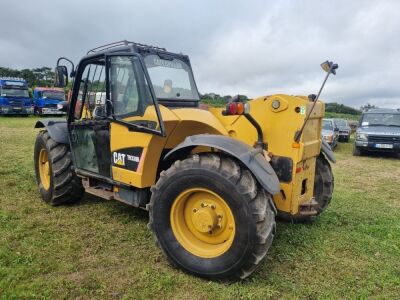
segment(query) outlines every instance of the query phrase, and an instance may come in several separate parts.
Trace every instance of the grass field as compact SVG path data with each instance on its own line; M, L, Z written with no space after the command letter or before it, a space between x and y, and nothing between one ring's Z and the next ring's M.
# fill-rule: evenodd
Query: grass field
M336 150L338 163L333 166L335 178L335 192L331 207L312 224L300 224L278 223L277 234L272 247L260 269L246 281L233 283L212 282L193 277L171 267L155 246L150 232L147 228L148 217L146 212L132 208L118 202L109 202L87 195L82 202L76 205L53 208L47 205L39 198L33 170L33 148L36 132L33 128L35 118L0 118L0 299L52 299L69 298L142 299L146 298L181 299L261 299L269 298L298 299L376 298L381 299L400 298L400 199L398 190L400 185L400 159L392 157L352 157L350 144L340 144Z
M349 121L359 121L361 117L361 115L355 115L340 113L329 112L325 112L325 118L338 118L345 119Z

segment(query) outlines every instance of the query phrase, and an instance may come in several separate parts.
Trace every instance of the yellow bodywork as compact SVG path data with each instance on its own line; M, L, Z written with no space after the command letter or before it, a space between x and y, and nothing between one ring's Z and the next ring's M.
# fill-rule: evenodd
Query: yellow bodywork
M250 101L250 113L262 128L264 141L268 143L268 151L273 155L290 158L293 162L292 171L292 180L288 182L281 182L281 192L273 196L278 210L292 214L298 214L300 204L309 202L313 196L316 157L319 155L321 147L321 123L324 113L324 106L323 102L317 102L299 143L294 143L294 135L301 127L313 103L305 96L292 96L280 94L258 98ZM114 180L140 188L148 187L154 184L157 178L158 166L163 153L175 147L188 136L207 133L208 134L227 135L253 146L257 140L256 130L244 116L222 116L222 108L211 108L207 110L196 108L175 108L171 109L160 105L160 110L166 133L165 137L152 134L130 131L126 126L111 122L111 152L130 147L144 147L137 170L133 171L113 166L112 175ZM128 122L137 119L158 122L154 107L149 105L143 117L130 117L123 120ZM194 151L210 151L210 149L198 148Z
M274 196L274 201L278 210L293 214L297 214L299 209L299 205L310 201L313 196L313 191L316 157L320 154L321 142L320 136L322 119L324 115L324 104L321 102L317 102L314 108L311 116L305 128L299 143L294 143L294 138L296 131L300 129L313 103L309 101L307 97L300 96L292 96L279 94L266 97L262 97L249 101L250 107L250 113L257 121L263 130L263 138L268 144L268 151L273 155L287 157L293 159L292 177L292 181L288 183L281 182L281 193ZM245 142L253 146L257 139L257 134L255 129L244 116L223 116L220 109L209 109L224 125L230 136ZM279 103L279 108L274 109L272 102Z
M137 171L133 171L113 166L112 171L114 180L141 188L149 187L155 183L158 169L158 165L162 152L166 149L172 149L184 140L188 136L205 133L221 135L228 135L226 129L216 117L208 111L195 108L186 108L168 109L160 104L160 110L164 124L166 133L166 137L162 137L157 135L131 131L125 126L117 123L111 123L110 144L112 152L133 146L138 147L143 147L143 151ZM130 117L123 120L127 122L135 120L151 120L157 123L157 117L153 106L149 106L146 111L144 116L140 117Z

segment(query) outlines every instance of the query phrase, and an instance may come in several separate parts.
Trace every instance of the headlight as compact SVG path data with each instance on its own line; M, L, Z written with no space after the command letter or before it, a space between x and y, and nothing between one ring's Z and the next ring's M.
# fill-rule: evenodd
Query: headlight
M332 142L333 135L325 135L323 136L324 140L326 140Z
M367 134L361 133L357 133L356 135L356 139L359 140L364 141L368 141L368 137Z

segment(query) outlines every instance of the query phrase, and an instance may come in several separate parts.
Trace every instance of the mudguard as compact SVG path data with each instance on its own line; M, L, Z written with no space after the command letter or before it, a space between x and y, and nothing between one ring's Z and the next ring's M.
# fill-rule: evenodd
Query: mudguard
M187 137L184 141L166 154L163 160L180 159L189 154L192 149L198 146L205 146L217 149L241 161L252 173L264 189L273 195L280 191L280 184L277 176L275 172L260 150L253 148L246 144L238 140L225 136L205 134L195 135Z
M67 121L56 119L44 119L36 122L34 128L46 128L51 138L58 143L67 144L69 144L68 135L68 130Z
M331 148L328 143L324 140L322 140L321 152L324 153L328 160L332 162L332 163L336 163L336 159L334 154Z

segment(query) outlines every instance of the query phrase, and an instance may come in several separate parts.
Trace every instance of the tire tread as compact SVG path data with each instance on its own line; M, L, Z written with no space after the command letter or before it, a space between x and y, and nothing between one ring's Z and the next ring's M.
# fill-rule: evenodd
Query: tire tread
M252 214L256 223L255 243L251 255L234 274L233 278L239 279L244 279L254 272L266 255L272 243L275 232L276 225L275 220L275 211L272 206L273 204L271 196L263 189L259 185L251 173L246 167L241 165L232 158L212 153L207 153L203 154L195 154L185 159L175 161L168 170L161 172L160 177L156 184L151 188L152 194L150 201L146 208L149 210L149 219L148 228L152 230L154 234L155 243L163 252L172 265L177 266L168 256L160 246L153 224L154 224L153 211L154 203L162 194L161 186L168 177L172 176L182 168L190 168L199 166L222 175L234 184L239 192L246 198L250 206Z

